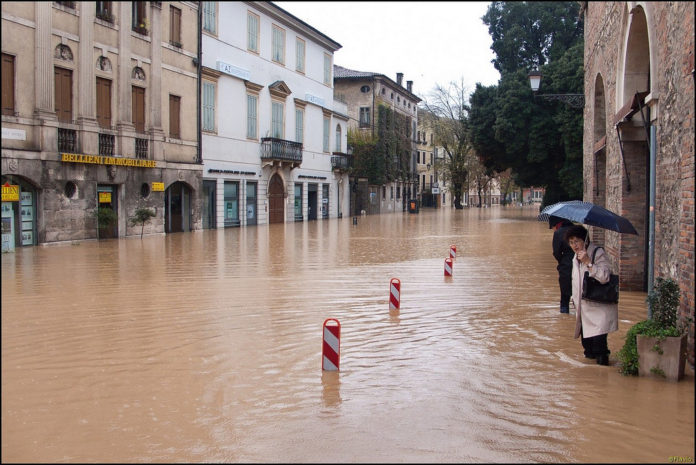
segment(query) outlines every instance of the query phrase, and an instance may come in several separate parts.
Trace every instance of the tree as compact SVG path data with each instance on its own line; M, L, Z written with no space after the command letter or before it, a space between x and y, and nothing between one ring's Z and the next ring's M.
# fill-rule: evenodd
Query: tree
M141 238L142 240L144 230L144 226L150 221L150 219L156 216L156 212L151 209L144 207L140 207L135 210L134 215L130 220L132 226L141 225Z
M443 181L450 183L454 198L455 208L462 209L462 193L468 178L468 165L475 156L470 138L468 120L469 109L467 92L462 79L459 83L451 82L446 88L438 84L428 97L422 103L427 112L424 116L434 135L435 143L443 148L446 155L444 162L438 169L443 175Z
M502 171L511 167L515 183L522 186L539 185L547 187L542 205L573 198L582 198L582 112L557 101L550 102L539 97L535 98L529 87L528 73L534 66L542 70L544 93L582 93L583 79L583 28L579 19L577 2L493 2L483 19L493 40L492 48L496 55L494 65L502 75L497 86L483 87L479 83L471 97L470 123L472 144L489 170Z

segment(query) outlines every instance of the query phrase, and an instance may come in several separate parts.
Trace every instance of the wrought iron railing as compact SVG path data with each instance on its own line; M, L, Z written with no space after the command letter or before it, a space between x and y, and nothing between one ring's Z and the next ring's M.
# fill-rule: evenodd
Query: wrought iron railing
M68 152L73 153L77 151L77 131L70 129L58 128L58 152Z
M333 156L331 158L331 165L333 170L348 170L352 165L352 157L346 154L339 152L333 152Z
M147 159L149 154L148 147L148 139L135 138L135 146L136 158L143 159Z
M106 156L114 156L115 140L115 136L110 134L99 134L99 155Z
M261 160L274 160L291 162L300 164L302 161L302 143L276 138L261 138Z

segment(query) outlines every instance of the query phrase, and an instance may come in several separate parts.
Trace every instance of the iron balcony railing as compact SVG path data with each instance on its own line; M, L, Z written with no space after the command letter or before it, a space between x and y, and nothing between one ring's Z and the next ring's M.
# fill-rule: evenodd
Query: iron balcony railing
M352 165L352 157L344 153L340 152L333 152L333 156L331 158L331 162L332 170L347 171Z
M136 158L143 159L147 159L149 154L148 147L148 139L135 138Z
M115 147L115 136L111 134L107 134L99 133L99 144L98 148L99 152L99 155L106 156L113 156Z
M73 153L77 151L77 131L70 129L58 128L58 148L59 152L66 152Z
M285 162L290 162L298 165L302 163L302 143L277 138L267 137L261 139L261 159L265 160Z

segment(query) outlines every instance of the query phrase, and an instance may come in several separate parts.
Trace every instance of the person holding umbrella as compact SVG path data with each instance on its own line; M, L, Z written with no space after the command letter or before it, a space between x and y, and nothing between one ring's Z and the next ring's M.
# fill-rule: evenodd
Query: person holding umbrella
M571 286L572 284L571 276L574 251L570 247L565 239L565 235L568 229L573 226L573 223L563 218L552 215L549 218L549 229L554 229L552 244L552 251L553 255L557 261L558 278L560 290L560 313L569 314L569 306L572 290Z
M598 365L608 365L610 351L607 344L607 334L618 330L618 304L593 301L582 299L583 280L586 270L591 277L603 284L609 281L611 270L609 259L603 248L590 244L587 229L581 225L573 225L566 231L565 238L575 254L572 260L572 298L576 311L576 321L574 338L581 337L585 357L596 360ZM594 253L594 262L591 260Z

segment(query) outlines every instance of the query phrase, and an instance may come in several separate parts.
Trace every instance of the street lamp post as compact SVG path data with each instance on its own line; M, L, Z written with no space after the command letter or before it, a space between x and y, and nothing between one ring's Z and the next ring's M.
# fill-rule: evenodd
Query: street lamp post
M530 85L534 95L549 100L557 100L567 104L568 105L573 108L584 108L584 94L536 94L539 89L542 77L542 73L535 69L528 74L530 81Z

